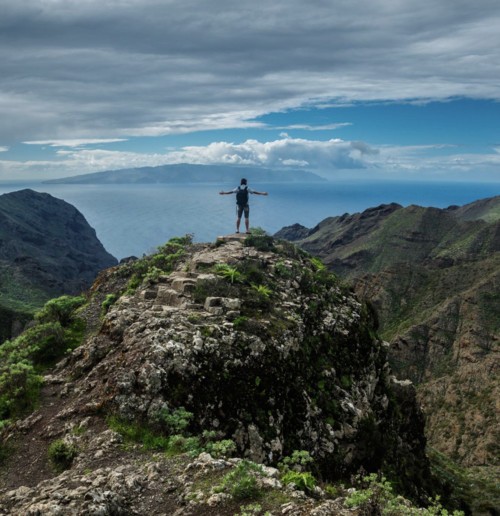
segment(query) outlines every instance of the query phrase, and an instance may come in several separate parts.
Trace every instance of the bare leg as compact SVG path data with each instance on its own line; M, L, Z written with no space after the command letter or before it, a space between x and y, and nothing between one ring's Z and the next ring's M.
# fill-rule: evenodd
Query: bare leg
M249 233L249 218L245 218L245 222L246 232Z
M241 218L237 218L236 225L236 232L239 233L240 223L241 222Z

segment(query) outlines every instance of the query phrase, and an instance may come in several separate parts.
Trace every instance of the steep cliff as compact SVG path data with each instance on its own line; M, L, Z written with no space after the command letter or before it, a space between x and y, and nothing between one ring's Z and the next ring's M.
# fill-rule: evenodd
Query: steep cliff
M385 205L357 214L327 219L313 229L296 231L286 227L282 234L323 259L330 269L348 277L360 297L371 302L378 313L381 335L391 343L390 353L393 366L399 377L409 378L418 385L418 396L427 417L426 431L431 446L467 467L488 467L485 474L493 479L498 471L499 414L497 406L500 393L498 378L500 323L500 196L460 207L454 206L444 210L413 206Z
M402 490L421 500L430 484L422 419L411 383L395 380L386 361L386 348L375 334L371 311L318 262L292 245L265 237L252 237L246 240L212 245L192 245L177 239L163 246L157 254L103 272L94 285L87 305L80 312L91 335L46 378L40 408L28 419L4 430L4 441L17 451L15 459L7 459L2 481L5 490L18 488L0 497L0 506L16 514L67 507L114 504L124 513L145 510L147 492L133 500L124 494L117 476L131 483L130 490L142 490L144 474L131 479L136 454L118 447L124 435L135 436L145 431L172 444L173 433L184 433L183 443L200 443L210 435L232 442L238 456L274 467L298 450L312 457L315 477L325 480L345 480L358 471L383 471ZM77 450L68 470L57 477L57 491L45 480L54 476L45 453L50 443L58 437ZM201 509L184 498L168 514L235 514L225 497L211 501L218 507ZM167 476L164 458L144 456L142 470L147 470L153 487L160 473ZM173 503L165 491L151 493L165 504ZM169 479L173 491L181 489L177 473ZM165 509L148 501L151 515ZM311 509L297 507L292 514L312 514ZM209 460L206 469L232 466L215 466ZM108 430L107 424L122 434Z
M63 294L76 294L90 287L98 272L105 268L116 264L116 259L106 252L93 230L78 210L69 204L44 193L40 193L28 189L0 195L0 342L18 332L25 321L30 319L34 311L39 308L50 298Z

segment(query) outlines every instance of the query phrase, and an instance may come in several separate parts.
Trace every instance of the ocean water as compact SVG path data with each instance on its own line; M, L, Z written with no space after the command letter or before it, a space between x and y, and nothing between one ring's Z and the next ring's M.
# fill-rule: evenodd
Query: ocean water
M196 242L213 242L217 236L235 232L235 196L219 196L218 191L222 188L229 191L231 185L198 184L180 185L72 185L26 184L0 184L0 194L25 188L48 193L72 204L81 211L107 250L119 259L130 255L141 256L152 251L172 237L192 233ZM307 227L313 227L326 217L358 212L385 203L396 202L404 206L413 204L443 208L454 204L459 205L500 194L500 183L431 183L379 182L367 183L343 181L333 182L322 183L259 184L254 187L260 191L269 191L269 196L250 195L250 222L252 227L262 227L271 234L288 225L299 223Z

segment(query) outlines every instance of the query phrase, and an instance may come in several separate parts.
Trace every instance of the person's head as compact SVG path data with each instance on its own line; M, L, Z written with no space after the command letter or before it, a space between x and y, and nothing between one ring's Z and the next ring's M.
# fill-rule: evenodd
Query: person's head
M239 184L243 185L247 185L247 180L246 178L242 178L241 181L241 183Z

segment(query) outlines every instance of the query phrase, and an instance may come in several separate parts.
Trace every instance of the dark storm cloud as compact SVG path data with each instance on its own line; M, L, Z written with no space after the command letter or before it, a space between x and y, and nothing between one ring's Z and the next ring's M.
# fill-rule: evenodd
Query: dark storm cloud
M500 29L500 7L497 1L399 0L312 0L193 1L111 0L25 0L21 3L2 0L0 24L0 145L18 141L75 138L107 138L187 132L194 130L245 126L255 116L305 104L335 100L392 100L465 96L500 98L498 33Z

